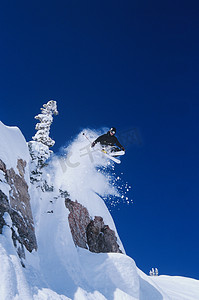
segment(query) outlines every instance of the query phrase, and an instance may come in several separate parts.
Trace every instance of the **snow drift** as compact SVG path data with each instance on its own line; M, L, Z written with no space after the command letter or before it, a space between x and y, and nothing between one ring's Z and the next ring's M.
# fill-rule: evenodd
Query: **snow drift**
M47 299L73 299L77 300L90 299L96 300L113 299L151 300L170 299L174 300L181 299L189 299L196 300L199 294L199 281L186 278L165 276L149 277L138 269L133 259L127 256L110 213L107 208L103 199L109 196L116 197L122 196L117 187L117 182L113 173L114 165L98 151L91 151L89 143L81 133L77 137L63 152L61 156L53 156L39 175L40 180L30 184L30 172L28 168L31 160L26 142L19 129L7 127L0 122L0 140L1 144L0 151L0 171L1 175L0 179L1 201L5 200L7 206L0 206L0 214L2 218L0 224L1 231L0 238L0 299L5 300L32 299L36 300ZM8 172L11 168L27 184L31 210L33 219L34 231L31 231L31 238L35 234L36 240L30 250L24 236L24 231L20 231L19 223L14 224L14 209L13 191L18 189L17 185L12 185L7 179ZM97 133L90 130L86 130L87 137L94 139ZM25 209L20 211L21 218L29 202L24 202L20 192L18 198L22 200ZM98 243L98 247L94 248L88 243L95 235L94 243ZM25 162L23 170L19 168L18 162L22 158ZM109 246L116 251L107 253L103 252ZM19 248L23 250L23 255L20 255ZM26 220L32 220L29 214ZM93 229L89 233L89 228ZM17 237L13 240L13 235Z

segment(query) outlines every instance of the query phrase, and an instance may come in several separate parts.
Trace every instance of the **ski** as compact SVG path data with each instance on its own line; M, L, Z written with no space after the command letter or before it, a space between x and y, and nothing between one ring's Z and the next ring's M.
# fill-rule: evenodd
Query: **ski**
M106 157L107 155L107 159L108 157L111 161L112 160L118 164L122 163L121 162L121 161L113 156L112 156L105 151L104 150L100 150L100 152L104 154Z
M115 157L113 156L118 156L125 155L125 151L121 151L123 150L119 151L113 152L115 151L107 153L110 154L108 155Z

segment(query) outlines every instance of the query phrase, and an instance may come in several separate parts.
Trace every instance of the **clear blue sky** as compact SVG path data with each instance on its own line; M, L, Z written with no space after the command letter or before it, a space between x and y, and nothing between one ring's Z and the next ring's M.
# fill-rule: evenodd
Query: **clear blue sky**
M34 135L35 117L43 103L52 99L57 101L60 115L53 122L51 137L56 139L55 152L84 127L96 128L115 126L120 131L135 128L139 130L143 145L126 145L127 152L117 172L124 172L124 179L133 187L130 195L134 200L134 206L121 205L112 212L119 234L127 252L146 274L153 267L159 268L160 274L181 275L199 279L199 262L198 258L199 244L198 232L199 224L199 193L198 189L199 161L198 147L199 79L199 4L195 1L102 1L60 0L56 1L3 1L0 7L0 35L1 39L0 56L0 83L1 119L5 124L19 126L28 141Z

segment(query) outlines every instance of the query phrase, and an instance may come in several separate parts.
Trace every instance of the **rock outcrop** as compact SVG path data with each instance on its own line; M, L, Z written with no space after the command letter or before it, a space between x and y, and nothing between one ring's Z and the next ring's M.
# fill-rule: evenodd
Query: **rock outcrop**
M4 225L7 225L3 217L6 212L9 214L12 221L12 226L11 226L13 242L19 254L20 258L24 258L24 246L31 253L33 249L37 249L37 245L31 208L30 203L30 196L28 190L28 185L24 177L26 164L26 160L18 159L17 163L18 175L13 168L7 169L5 164L0 158L0 169L1 175L0 180L2 188L3 187L0 191L0 233L2 233L2 229ZM6 194L5 191L9 191Z
M94 220L91 220L87 227L86 233L87 235L87 242L89 246L89 250L92 252L101 253L108 253L110 252L121 253L123 252L119 249L119 245L117 243L117 239L115 235L115 232L109 228L109 226L104 224L103 218L99 216L95 216Z
M70 212L68 218L70 228L75 245L76 245L83 248L88 249L87 241L87 237L86 233L87 227L89 224L91 220L87 209L79 203L77 201L73 202L68 198L65 199L65 204L67 208L68 208Z
M99 216L95 216L93 221L90 216L87 209L82 205L76 201L72 201L66 197L65 202L66 207L68 208L70 212L68 218L70 228L75 245L90 250L91 252L100 253L100 252L105 253L111 252L122 253L117 242L117 238L114 231L109 228L109 226L104 224L103 218Z

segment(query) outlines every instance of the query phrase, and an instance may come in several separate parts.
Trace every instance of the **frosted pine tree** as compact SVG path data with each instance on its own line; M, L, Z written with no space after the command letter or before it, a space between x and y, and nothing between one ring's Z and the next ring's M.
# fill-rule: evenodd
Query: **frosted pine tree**
M154 276L155 274L154 268L152 268L149 273L151 275L149 276Z
M159 274L159 272L157 268L155 268L155 276L158 276Z
M159 274L159 272L157 268L153 269L155 268L152 268L149 273L150 276L158 276Z
M34 141L40 142L45 145L49 147L52 147L55 143L56 142L49 137L50 131L50 127L53 121L53 115L57 115L58 114L56 101L51 100L46 104L43 105L43 109L42 107L41 110L42 112L36 116L35 115L35 119L39 120L40 122L41 123L37 123L35 128L37 131L37 132L33 138Z
M46 161L50 156L52 152L49 148L55 144L55 141L51 139L49 135L50 133L50 127L53 121L53 116L58 114L56 101L51 100L46 104L44 104L40 114L36 115L35 118L41 122L37 123L35 128L37 131L35 135L33 136L33 140L28 143L30 154L32 159L30 167L31 169L31 183L39 183L36 185L41 186L46 186L46 182L41 182L42 180L43 167L46 165Z

